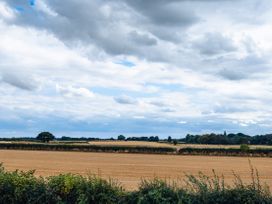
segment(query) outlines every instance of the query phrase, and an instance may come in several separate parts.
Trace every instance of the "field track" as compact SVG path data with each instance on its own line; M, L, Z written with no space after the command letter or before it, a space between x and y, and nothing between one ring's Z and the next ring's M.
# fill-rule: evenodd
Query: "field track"
M164 155L136 154L101 153L67 152L41 151L2 150L0 150L0 162L4 162L4 167L8 170L13 170L17 169L24 170L36 169L36 175L48 176L63 173L77 173L85 175L89 173L95 174L107 178L111 177L117 179L129 190L135 189L141 178L152 178L156 176L167 180L178 179L180 180L184 178L184 172L192 174L196 174L200 171L211 176L213 168L219 175L223 173L227 182L229 182L233 180L232 169L246 181L250 181L250 172L248 158L244 157L223 157L201 156L186 156ZM259 172L261 181L265 181L272 189L272 158L249 158L252 164Z

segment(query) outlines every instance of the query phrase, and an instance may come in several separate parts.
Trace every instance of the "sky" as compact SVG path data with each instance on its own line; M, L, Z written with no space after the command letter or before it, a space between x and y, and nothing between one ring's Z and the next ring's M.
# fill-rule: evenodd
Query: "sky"
M120 134L127 136L157 135L161 137L171 136L182 139L186 134L205 133L242 132L250 135L270 133L272 126L272 1L268 0L95 0L67 0L63 1L47 0L0 0L0 137L10 137L35 136L42 131L49 131L57 136L92 137L115 137Z

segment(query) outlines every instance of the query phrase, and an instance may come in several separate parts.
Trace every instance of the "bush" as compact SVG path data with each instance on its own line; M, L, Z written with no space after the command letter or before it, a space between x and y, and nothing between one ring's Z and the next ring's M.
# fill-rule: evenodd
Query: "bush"
M50 193L50 203L65 203L69 204L76 203L117 203L124 192L122 188L118 184L111 181L107 181L97 177L93 176L85 177L78 175L68 174L63 175L55 176L49 178L48 183L48 190Z
M250 148L249 145L245 144L241 144L240 146L240 150L243 152L248 152Z
M31 203L29 204L47 203L47 194L46 185L43 178L39 177L39 178L34 177L34 171L22 172L23 171L6 172L2 165L0 165L0 202L1 204L12 203L20 204Z
M178 141L177 143L177 140L173 140L173 144L176 145L177 145Z
M137 203L141 204L148 203L170 203L178 203L178 195L176 189L167 184L166 182L155 178L156 179L149 181L145 180L144 179L140 185L139 190L137 193L137 202L134 203Z

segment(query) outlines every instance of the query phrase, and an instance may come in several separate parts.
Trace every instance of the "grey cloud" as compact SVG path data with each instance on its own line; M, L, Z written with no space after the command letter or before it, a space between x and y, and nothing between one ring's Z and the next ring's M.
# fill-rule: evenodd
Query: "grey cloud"
M150 104L158 107L166 107L167 105L165 102L161 101L151 101Z
M145 16L149 19L154 23L159 25L172 26L186 26L190 25L194 23L198 20L198 18L191 9L187 7L179 1L162 1L162 0L154 2L155 1L148 1L142 0L130 1L128 0L127 3Z
M118 96L120 97L115 97L114 99L117 103L124 104L136 104L139 102L133 98L132 98L128 96Z
M245 78L248 76L243 72L239 71L230 69L224 69L222 70L218 73L218 74L227 79L232 80L240 80Z
M120 13L115 10L123 10L121 9L115 9L113 13L106 14L103 10L103 7L108 6L112 9L120 5L104 4L93 1L78 1L68 0L64 3L59 1L47 0L45 2L50 9L58 16L52 16L47 13L39 11L34 12L26 11L18 12L18 17L12 21L16 24L33 26L39 29L45 29L51 32L60 39L70 45L73 41L79 42L85 45L86 43L95 45L99 48L102 49L108 53L116 55L121 54L132 54L133 49L129 42L124 41L126 34L118 16ZM15 1L10 2L6 2L13 7L16 5Z
M19 76L15 74L8 73L4 73L0 79L0 83L1 81L10 85L24 90L31 91L32 91L38 88L38 84L37 83L33 78L25 76Z
M270 64L268 60L265 56L256 56L256 54L252 53L247 56L241 59L230 59L226 60L221 58L217 59L218 63L222 62L221 63L223 68L216 74L220 75L220 76L229 80L239 80L248 78L253 77L258 75L262 76L266 75L268 69L269 71L270 67Z
M81 43L84 46L93 45L97 48L97 52L104 50L108 55L130 55L151 61L155 61L166 62L172 65L198 70L200 66L205 73L209 68L212 67L211 74L220 75L228 79L240 79L239 75L243 70L246 62L251 64L246 66L252 67L252 62L248 59L245 61L228 59L214 60L211 66L204 61L198 59L192 60L197 50L202 54L204 58L218 54L223 54L238 51L231 39L219 33L208 33L202 36L198 41L194 41L190 48L190 35L194 36L199 34L186 30L187 28L200 22L202 15L201 11L194 12L194 7L200 3L201 8L207 12L207 7L202 3L209 2L217 2L214 0L195 1L175 0L159 0L155 2L151 0L88 1L86 0L80 1L68 0L64 1L45 0L44 3L58 16L53 16L45 12L35 10L34 8L30 11L18 13L18 17L14 19L13 23L20 25L24 25L31 26L51 32L62 41L69 45L73 45L73 42ZM7 3L13 7L20 3L25 7L31 7L24 1L20 2L15 0L6 0ZM169 47L160 40L173 42L173 46ZM239 71L233 71L234 68ZM255 68L249 68L250 71ZM226 63L227 60L232 62ZM250 47L247 49L255 49Z
M139 0L133 1L127 0L126 3L143 17L138 19L138 24L143 28L147 30L160 39L176 43L180 42L185 30L196 23L201 19L196 15L192 6L184 3L184 1L165 1L161 0L157 1L153 1L147 0L149 1Z
M162 108L162 110L161 108L162 112L171 113L171 112L175 112L175 109L171 108Z
M231 38L226 37L219 33L206 33L204 36L195 42L193 43L193 47L195 47L201 54L208 55L212 55L226 53L236 51L237 49L234 44L234 43Z
M156 45L157 44L157 40L155 38L148 36L150 35L145 34L141 34L136 31L132 31L129 35L131 40L138 44L150 46Z
M125 1L118 1L114 2L110 1L99 2L91 1L76 1L68 0L64 3L60 1L47 0L43 2L58 16L53 16L40 10L36 12L29 12L30 6L25 2L22 4L26 11L19 12L19 16L14 23L34 26L43 29L51 30L56 36L66 41L75 40L94 44L111 54L129 54L138 53L137 49L133 49L129 42L124 41L126 33L125 26L129 25L145 32L149 32L161 39L169 41L178 42L180 36L183 31L182 28L187 27L197 22L198 18L191 9L191 7L178 3L171 3L164 1L158 1L155 5L153 1L126 1L130 6L143 16L143 18L130 11L124 4ZM146 42L153 45L156 44L155 40L149 36L145 35L134 36L134 40L138 42ZM14 0L6 2L13 7L21 4ZM112 12L105 13L103 10L104 7L109 7Z
M217 113L231 113L242 112L246 112L251 110L253 110L248 107L245 107L241 105L238 108L237 105L228 105L224 104L226 105L220 105L214 108L214 112Z

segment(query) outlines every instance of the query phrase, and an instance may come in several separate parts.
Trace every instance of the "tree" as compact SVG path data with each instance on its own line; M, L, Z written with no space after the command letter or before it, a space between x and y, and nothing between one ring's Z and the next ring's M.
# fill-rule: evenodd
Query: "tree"
M173 144L176 145L177 145L178 141L175 139L174 141L173 139Z
M167 140L170 144L172 141L172 140L171 136L170 137L169 135Z
M125 140L127 138L125 136L121 135L119 135L118 138L118 140Z
M41 134L40 132L36 138L38 140L39 140L43 142L47 142L48 143L50 141L55 139L55 137L52 133L48 132L41 132Z
M155 142L158 142L159 141L159 137L157 136L155 136L154 139Z

